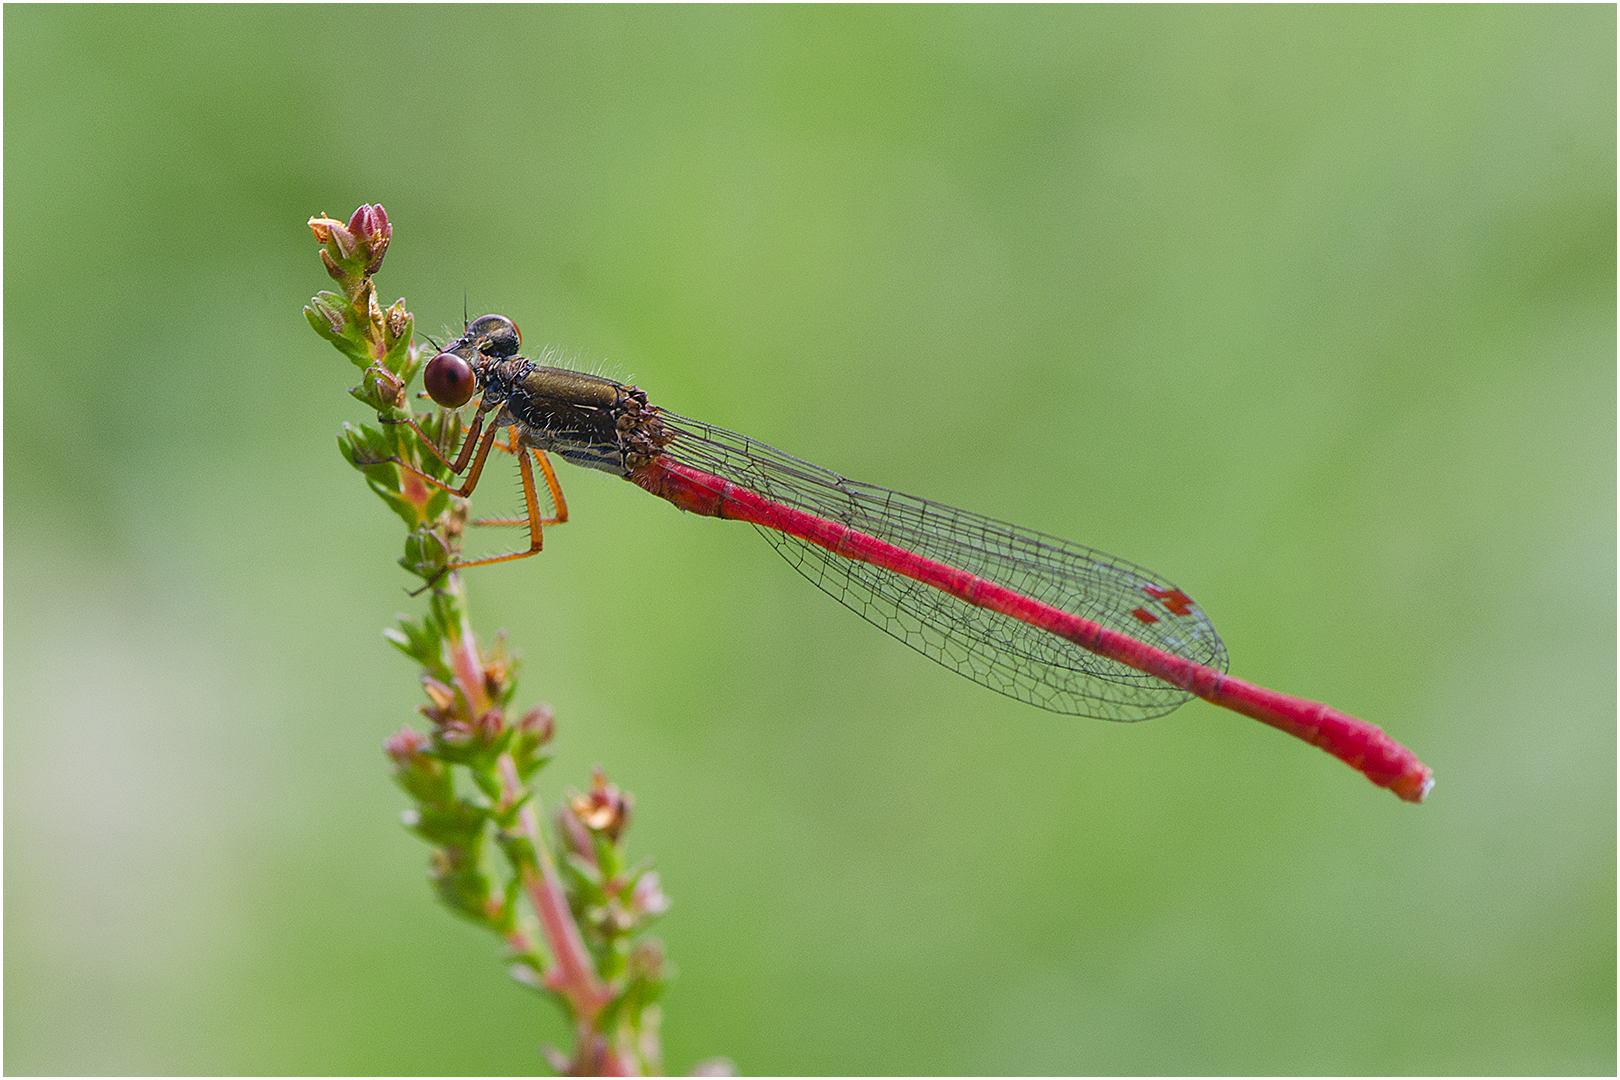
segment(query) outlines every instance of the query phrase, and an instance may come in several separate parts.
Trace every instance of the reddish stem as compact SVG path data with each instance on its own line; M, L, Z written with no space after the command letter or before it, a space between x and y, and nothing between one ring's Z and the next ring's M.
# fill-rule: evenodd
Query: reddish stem
M465 696L470 712L469 721L477 720L489 707L490 701L486 687L483 664L477 649L476 640L464 610L460 614L459 625L451 628L450 653L449 660ZM459 581L452 586L459 596Z
M535 852L535 863L525 862L520 868L521 881L539 918L557 968L547 974L547 982L569 1001L580 1023L582 1035L594 1030L594 1021L601 1008L611 997L611 993L597 977L584 942L574 921L549 849L544 842L532 801L527 801L519 810L519 821ZM497 761L505 800L516 801L525 795L511 754L502 754Z

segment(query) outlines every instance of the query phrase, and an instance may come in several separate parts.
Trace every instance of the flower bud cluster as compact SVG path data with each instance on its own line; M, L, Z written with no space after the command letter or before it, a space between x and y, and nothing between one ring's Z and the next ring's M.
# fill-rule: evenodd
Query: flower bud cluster
M412 319L400 300L385 312L377 301L371 278L379 269L392 237L392 227L382 205L361 205L346 223L320 214L307 222L316 239L323 245L320 256L329 276L340 286L341 293L322 291L304 310L313 328L363 369L376 364L395 375L402 375L398 358L411 339Z
M634 797L608 781L601 767L596 767L590 792L572 794L557 814L570 906L587 931L586 942L596 953L605 977L629 975L630 940L653 918L667 911L670 903L660 889L659 878L646 862L628 866L622 838L634 806ZM661 977L662 965L643 966L638 977Z
M392 236L392 228L382 205L360 205L346 223L319 214L309 220L309 225L317 239L327 246L323 253L323 261L332 277L340 282L357 272L373 276L379 269Z
M661 943L641 933L671 905L648 861L630 865L624 843L636 800L596 768L588 792L570 792L555 818L556 851L537 851L521 820L531 801L530 778L546 762L557 719L550 705L536 705L509 723L506 709L515 693L518 664L502 637L484 650L463 633L457 590L435 590L421 622L402 617L388 639L423 667L420 681L425 699L417 710L431 726L427 734L404 728L384 744L400 787L414 800L404 824L434 847L428 870L438 896L453 911L503 936L512 948L510 970L517 980L570 1005L561 969L540 945L531 914L522 907L520 882L533 879L537 865L554 860L560 871L561 899L579 935L602 1001L569 1061L570 1071L658 1071L659 998L672 972ZM503 875L489 869L496 850L509 867ZM471 781L471 791L457 793L456 773Z
M519 828L518 816L530 793L511 791L501 774L503 761L510 762L515 776L525 779L545 763L554 727L549 706L535 706L514 725L506 721L506 707L516 688L516 663L501 638L493 648L481 652L474 642L456 642L453 631L462 628L446 593L436 592L427 617L419 623L403 618L388 639L422 665L421 684L426 700L417 710L432 725L427 735L406 727L386 741L384 749L394 766L395 780L415 804L404 816L406 827L434 846L429 873L439 897L453 910L509 938L520 929L516 868L499 880L488 870L490 841L509 856L533 858L533 851ZM465 643L477 659L472 686L449 658ZM517 958L539 972L544 964L537 949L528 945L514 949ZM467 794L458 793L454 779L459 768L472 784Z
M670 903L648 861L629 865L623 840L635 802L632 795L609 782L601 767L595 767L589 793L572 792L555 816L565 890L571 910L598 971L614 994L607 1010L622 1031L653 1035L650 1045L655 1054L659 1012L656 1003L672 973L661 943L654 938L638 936L652 920L669 909ZM625 1036L613 1045L622 1060L638 1060L647 1072L660 1067L646 1049Z
M362 369L361 380L349 393L377 413L381 427L345 425L339 440L340 453L363 474L372 490L400 516L411 530L401 565L430 584L438 579L457 553L467 509L441 488L423 479L423 474L442 480L449 477L440 453L417 438L418 429L438 446L458 446L463 436L459 414L447 410L417 418L409 411L407 389L428 358L412 341L414 320L401 298L385 310L378 303L371 276L380 268L394 229L381 205L361 205L346 222L321 215L308 220L328 274L341 286L341 292L320 291L304 309L311 326Z

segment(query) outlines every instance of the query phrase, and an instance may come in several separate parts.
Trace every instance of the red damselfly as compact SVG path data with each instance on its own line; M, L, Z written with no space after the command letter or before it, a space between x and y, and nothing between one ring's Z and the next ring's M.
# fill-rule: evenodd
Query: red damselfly
M491 448L498 445L518 456L527 517L491 523L529 524L530 550L449 564L451 570L525 557L541 550L542 526L567 519L561 494L546 454L619 476L691 513L752 523L800 573L870 622L926 656L991 689L1054 712L1130 722L1163 715L1195 696L1282 729L1333 754L1404 799L1419 803L1432 787L1431 770L1376 726L1316 702L1273 691L1226 675L1227 651L1205 613L1180 588L1142 567L1086 547L986 517L846 478L739 435L652 406L642 390L597 376L542 365L519 355L522 340L514 321L486 314L428 362L423 376L427 394L442 407L457 410L481 394L461 448L442 451L407 419L462 484L454 488L396 458L387 459L459 497L472 494ZM541 512L530 452L558 512L548 519Z

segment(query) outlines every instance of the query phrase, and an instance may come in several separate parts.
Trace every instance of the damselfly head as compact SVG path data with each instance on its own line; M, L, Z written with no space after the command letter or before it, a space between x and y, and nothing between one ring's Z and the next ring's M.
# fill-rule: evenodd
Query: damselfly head
M521 346L521 335L514 321L502 315L490 314L468 323L461 337L431 359L424 372L424 384L428 394L436 403L447 408L458 408L466 403L478 389L478 378L473 364L480 359L502 360L515 356Z

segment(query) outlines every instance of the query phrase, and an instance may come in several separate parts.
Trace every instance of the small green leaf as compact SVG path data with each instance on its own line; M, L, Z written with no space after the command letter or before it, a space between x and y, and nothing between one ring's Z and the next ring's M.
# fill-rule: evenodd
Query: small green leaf
M601 891L605 880L599 867L576 852L570 851L563 854L562 864L584 885L591 891L590 900L600 903L605 900L605 894Z
M442 810L455 804L452 773L444 764L426 755L417 755L409 764L397 766L394 778L397 784L412 798L426 807ZM421 828L422 820L418 819L417 828Z
M469 770L474 783L485 796L492 800L500 799L501 791L501 784L497 777L488 773L475 770Z
M437 678L439 674L442 637L441 631L426 619L420 625L402 614L397 616L398 627L385 629L383 635L409 657L434 673Z
M525 833L518 829L502 829L495 832L496 842L510 863L515 867L533 866L538 862L534 847Z
M446 805L421 806L418 820L411 828L412 832L433 844L474 850L482 841L482 834L490 816L487 810L462 798Z

